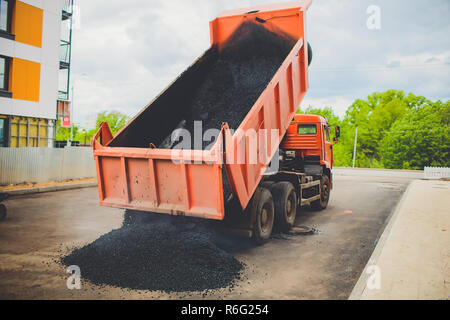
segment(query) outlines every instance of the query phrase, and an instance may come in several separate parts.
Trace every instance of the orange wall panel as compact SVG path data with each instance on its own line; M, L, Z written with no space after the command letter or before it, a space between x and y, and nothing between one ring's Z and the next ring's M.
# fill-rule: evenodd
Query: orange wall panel
M13 99L18 99L30 101L39 102L40 82L40 71L41 67L39 63L34 62L17 58L13 58L11 73L11 90Z
M32 101L39 102L40 84L40 73L41 67L40 63L30 62L29 61L27 68L27 94L28 100Z
M43 13L43 10L17 0L14 10L13 18L12 33L15 34L15 40L20 42L38 47L42 46Z
M26 78L27 70L25 60L17 58L13 58L11 68L11 83L10 90L12 93L12 99L23 99L26 95Z

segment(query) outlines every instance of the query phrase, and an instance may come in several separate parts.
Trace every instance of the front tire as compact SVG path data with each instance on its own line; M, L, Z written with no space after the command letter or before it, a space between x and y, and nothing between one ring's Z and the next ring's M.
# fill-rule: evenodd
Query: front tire
M254 218L253 230L252 235L253 240L259 245L266 243L270 238L272 232L274 221L274 211L275 211L273 198L271 193L268 189L259 187L255 192L253 197L252 204L251 213Z
M311 208L316 211L324 210L327 207L329 200L331 188L330 190L330 181L328 176L327 175L323 175L321 179L320 188L321 194L321 198L311 203Z

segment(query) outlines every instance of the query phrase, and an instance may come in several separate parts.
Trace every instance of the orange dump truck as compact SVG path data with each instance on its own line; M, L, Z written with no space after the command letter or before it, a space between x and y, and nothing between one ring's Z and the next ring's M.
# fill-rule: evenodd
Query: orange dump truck
M318 116L296 115L297 110L308 88L308 47L306 39L306 12L312 1L306 0L294 2L228 11L220 15L210 23L211 47L157 97L137 114L125 127L113 137L107 123L103 123L92 142L96 164L100 205L162 213L231 221L237 226L248 229L257 242L265 242L270 236L274 223L285 230L293 225L297 206L310 204L319 209L326 207L331 187L332 145L329 139L329 129L326 120ZM192 93L197 90L201 76L213 61L219 61L226 50L227 44L245 23L256 24L274 34L279 34L295 40L277 68L251 104L249 110L235 128L230 129L225 114L213 144L208 148L162 148L164 138L186 121L177 116L183 112L189 116L194 110L185 110ZM275 163L280 165L276 170L269 170ZM219 92L218 103L224 99ZM214 85L208 80L206 85Z

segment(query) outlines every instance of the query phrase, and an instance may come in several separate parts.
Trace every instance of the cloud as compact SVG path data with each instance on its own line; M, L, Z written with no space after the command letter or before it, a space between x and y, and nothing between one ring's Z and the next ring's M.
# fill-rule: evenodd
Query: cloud
M436 0L431 2L402 0L395 1L383 0L315 0L308 13L307 25L308 37L314 51L314 59L310 69L310 89L302 105L332 106L340 116L356 98L364 98L372 92L394 88L423 95L432 99L444 99L449 96L450 68L450 26L447 20L450 12L448 0ZM213 19L223 10L276 2L268 0L249 0L245 1L229 0L212 1L208 0L183 1L141 0L117 1L98 0L94 1L80 0L80 28L75 30L73 40L72 83L75 87L75 122L84 122L94 114L104 110L118 110L133 116L150 101L209 47L209 21ZM366 8L373 4L379 5L381 12L381 30L368 30L366 26L367 15Z
M401 62L397 60L396 60L389 62L387 66L389 68L396 68L401 66Z

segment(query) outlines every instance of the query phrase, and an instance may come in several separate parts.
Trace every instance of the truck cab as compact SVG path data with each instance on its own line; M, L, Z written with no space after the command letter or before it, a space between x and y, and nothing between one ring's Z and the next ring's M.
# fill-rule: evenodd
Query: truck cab
M336 126L336 137L334 141L331 140L330 126L325 118L319 115L305 114L296 114L289 126L280 147L282 158L281 164L284 170L290 170L302 172L308 175L316 176L327 175L330 182L330 188L332 188L332 176L331 171L334 163L333 154L333 144L336 143L339 136L340 129Z

